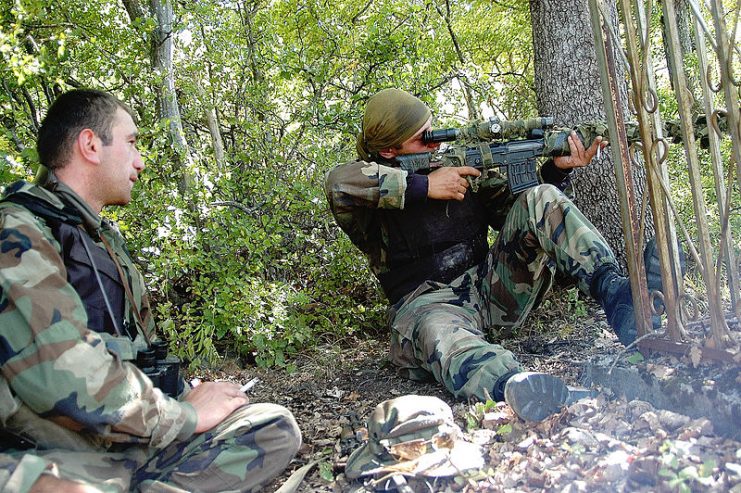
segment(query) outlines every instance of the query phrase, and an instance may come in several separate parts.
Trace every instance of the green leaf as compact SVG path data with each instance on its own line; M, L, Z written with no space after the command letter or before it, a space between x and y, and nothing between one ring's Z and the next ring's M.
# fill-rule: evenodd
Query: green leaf
M699 469L699 476L704 478L706 477L710 477L713 473L717 466L716 460L712 459L707 459L702 464Z
M632 354L625 360L628 362L635 365L641 362L645 359L643 356L640 352L636 352Z
M328 462L323 461L319 463L319 474L322 479L328 482L334 481L333 469L332 464Z
M508 423L501 426L497 429L497 433L501 435L505 435L510 434L513 430L512 423Z

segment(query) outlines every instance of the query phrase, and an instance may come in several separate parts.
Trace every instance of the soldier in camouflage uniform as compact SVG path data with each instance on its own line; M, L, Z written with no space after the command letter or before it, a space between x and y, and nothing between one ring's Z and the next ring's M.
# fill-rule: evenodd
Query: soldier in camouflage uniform
M0 491L58 491L255 491L280 473L293 458L302 440L295 419L287 409L273 404L250 404L236 383L210 382L183 391L177 399L165 395L130 359L156 337L142 276L136 269L115 226L99 216L104 205L124 205L131 200L131 190L144 166L136 146L137 131L129 110L115 98L99 91L77 90L61 95L50 108L39 133L38 149L41 162L51 171L42 186L22 182L9 186L0 207L0 479Z
M511 352L485 340L484 331L490 327L518 327L549 288L556 270L574 278L583 292L591 294L605 307L607 318L624 344L635 338L635 322L628 280L621 275L615 258L605 240L562 191L573 168L587 165L604 142L599 137L586 151L577 137L569 136L571 155L548 161L538 170L542 184L515 196L508 191L506 178L494 170L481 180L476 192L468 189L467 177L479 177L480 172L470 167L443 167L426 174L409 174L394 164L394 157L405 154L435 151L438 145L422 142L422 133L431 127L431 114L426 105L406 92L388 88L369 99L357 142L358 160L332 169L325 179L325 192L335 220L367 258L391 305L387 316L391 335L390 359L410 379L425 379L432 376L457 397L484 399L487 394L498 400L506 399L523 419L540 420L559 408L570 396L562 381L548 375L524 373ZM497 242L490 249L486 238L490 227L499 231Z

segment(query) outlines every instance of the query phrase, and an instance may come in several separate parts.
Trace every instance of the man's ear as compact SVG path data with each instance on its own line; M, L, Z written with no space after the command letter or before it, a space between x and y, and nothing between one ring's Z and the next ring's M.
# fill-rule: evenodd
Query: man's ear
M97 136L93 130L85 128L79 133L76 140L76 147L80 154L85 160L98 164L100 163L100 155L99 155L102 145L101 139Z
M378 151L378 154L382 157L386 159L392 159L398 156L398 151L394 148L393 147L389 147Z

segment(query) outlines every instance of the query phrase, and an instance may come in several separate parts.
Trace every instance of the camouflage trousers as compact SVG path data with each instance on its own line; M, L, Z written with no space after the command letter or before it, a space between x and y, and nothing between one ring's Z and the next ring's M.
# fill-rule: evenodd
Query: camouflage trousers
M555 272L559 271L574 278L582 292L588 294L592 274L600 265L617 262L604 239L569 199L553 185L539 185L521 194L510 210L496 242L482 263L468 270L449 284L425 282L389 309L388 318L391 335L390 357L392 361L406 377L418 380L434 378L458 398L476 398L483 401L491 393L498 378L521 367L512 353L499 345L485 341L485 331L492 327L518 327L550 287Z
M87 484L101 491L118 493L131 491L152 492L255 492L285 469L296 453L301 443L300 431L290 411L276 404L259 403L245 406L235 411L214 429L196 435L185 441L176 441L161 450L132 446L120 452L81 452L57 449L20 452L11 452L10 456L0 457L0 477L10 474L4 492L27 492L31 484L23 484L23 477L28 482L34 481L42 471L60 478Z

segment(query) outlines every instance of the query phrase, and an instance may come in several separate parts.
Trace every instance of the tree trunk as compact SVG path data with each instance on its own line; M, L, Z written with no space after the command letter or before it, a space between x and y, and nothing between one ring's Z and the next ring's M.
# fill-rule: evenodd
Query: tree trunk
M206 110L207 123L214 147L214 155L218 169L225 169L225 154L223 141L219 126L217 114L215 108L211 107Z
M175 77L173 63L173 9L171 0L151 0L151 8L157 23L151 38L151 53L153 70L159 77L161 81L157 88L157 97L160 120L165 119L168 123L169 140L173 147L175 160L174 165L180 176L178 187L181 194L186 195L191 184L190 171L192 160L189 147L185 137L175 87Z
M587 0L530 0L534 46L535 82L539 114L554 117L556 124L571 127L582 122L605 119L604 102ZM595 158L589 166L573 171L572 178L574 193L574 202L603 235L621 262L625 264L625 250L620 211L620 204L617 192L614 167L609 152L604 152L599 160ZM636 170L636 188L638 197L642 197L645 187L645 169L641 167ZM630 114L627 109L627 85L623 84L621 98L625 115ZM613 1L609 6L615 20L616 14L615 5ZM618 68L619 73L624 74L625 68L621 64ZM615 60L622 60L622 56L618 55Z
M158 116L160 120L167 120L168 136L173 149L173 167L179 175L178 188L180 194L184 196L188 191L190 181L190 171L192 160L183 128L175 87L175 79L173 61L173 40L172 31L174 14L171 0L151 0L148 11L140 0L121 0L132 22L139 18L153 17L156 22L156 26L151 35L150 42L151 50L150 55L153 71L158 77L158 84L154 89L157 96Z

